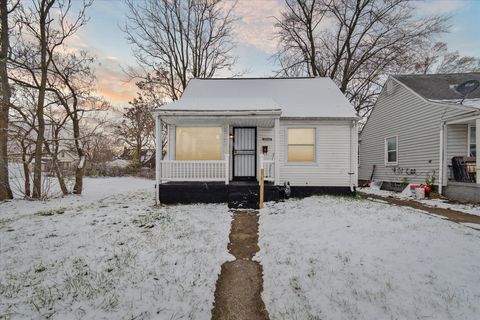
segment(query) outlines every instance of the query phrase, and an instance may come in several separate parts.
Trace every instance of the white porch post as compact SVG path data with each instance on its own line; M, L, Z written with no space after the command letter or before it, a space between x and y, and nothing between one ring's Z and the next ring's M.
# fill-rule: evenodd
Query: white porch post
M274 185L279 185L280 183L280 152L280 120L279 118L275 118L274 127L274 143L275 147L274 154Z
M226 150L224 151L225 159L225 184L229 184L230 173L229 168L230 170L230 156L229 158L230 152L230 125L228 124L224 127L226 127L226 133L225 131L226 137L226 144L225 146Z
M446 122L442 122L440 129L440 152L439 167L438 184L438 188L439 194L443 194L443 186L448 186L448 158L447 160L448 152L448 145L447 140L448 132L448 126Z
M475 129L476 135L476 179L476 183L479 184L480 184L480 119L476 119L475 121L476 127L476 131Z
M156 147L156 151L155 155L156 155L155 161L156 167L155 173L156 179L156 197L155 201L156 203L160 203L159 196L160 195L159 190L160 185L161 181L161 163L163 151L162 144L163 137L162 132L162 122L160 116L157 115L155 119L155 125L156 131L155 129Z

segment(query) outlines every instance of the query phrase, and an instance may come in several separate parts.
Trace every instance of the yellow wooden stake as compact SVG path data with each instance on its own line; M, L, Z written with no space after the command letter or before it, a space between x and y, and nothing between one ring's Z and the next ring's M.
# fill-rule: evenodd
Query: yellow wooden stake
M264 207L264 168L261 168L260 171L260 203L259 205L260 209Z

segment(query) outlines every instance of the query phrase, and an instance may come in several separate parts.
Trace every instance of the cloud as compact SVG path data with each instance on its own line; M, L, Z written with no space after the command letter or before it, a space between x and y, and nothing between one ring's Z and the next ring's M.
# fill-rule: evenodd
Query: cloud
M97 94L105 97L109 101L116 106L125 105L136 96L137 88L133 81L127 82L125 74L118 63L118 58L110 56L106 56L100 59L100 64L97 68L96 72L97 80Z
M254 47L270 54L276 51L276 41L274 38L275 29L274 27L275 21L274 17L279 15L283 5L277 0L251 0L247 1L239 1L236 6L233 12L238 18L234 28L236 40L241 44Z

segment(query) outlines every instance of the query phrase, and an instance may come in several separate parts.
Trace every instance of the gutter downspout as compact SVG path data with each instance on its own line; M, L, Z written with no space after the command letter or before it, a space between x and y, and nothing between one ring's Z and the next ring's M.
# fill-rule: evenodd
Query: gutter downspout
M441 124L440 131L440 144L439 165L439 172L438 191L441 196L443 191L444 169L444 132L445 122L444 120Z

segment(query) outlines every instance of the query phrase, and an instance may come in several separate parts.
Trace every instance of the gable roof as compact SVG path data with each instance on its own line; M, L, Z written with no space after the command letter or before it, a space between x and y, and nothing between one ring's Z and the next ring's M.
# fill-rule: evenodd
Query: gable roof
M268 111L281 110L281 117L308 117L331 118L357 118L353 107L330 78L230 78L214 79L191 79L181 98L178 100L160 107L157 111Z
M454 90L454 87L469 80L476 80L480 81L480 72L474 72L470 73L442 74L429 74L425 75L421 74L407 75L392 75L392 77L399 81L424 98L430 100L457 100L462 99L462 96ZM468 95L467 99L480 99L480 88Z

